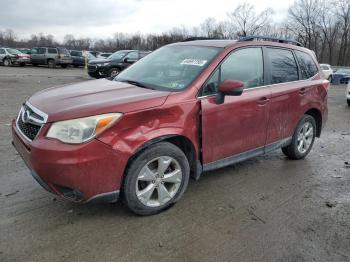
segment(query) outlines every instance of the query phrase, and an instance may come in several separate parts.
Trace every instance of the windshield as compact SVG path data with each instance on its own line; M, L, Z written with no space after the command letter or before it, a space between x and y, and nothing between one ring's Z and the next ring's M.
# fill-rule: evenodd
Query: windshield
M6 50L11 54L16 55L17 54L21 54L21 52L15 49L10 48Z
M349 74L350 74L350 70L346 69L339 69L339 71L338 69L336 73Z
M208 66L210 62L222 49L214 47L186 46L168 46L159 49L156 51L146 56L130 67L118 75L115 79L117 81L128 81L140 83L145 86L155 89L163 89L177 91L185 88Z
M107 58L109 59L120 59L124 57L128 52L122 51L118 51L114 53Z

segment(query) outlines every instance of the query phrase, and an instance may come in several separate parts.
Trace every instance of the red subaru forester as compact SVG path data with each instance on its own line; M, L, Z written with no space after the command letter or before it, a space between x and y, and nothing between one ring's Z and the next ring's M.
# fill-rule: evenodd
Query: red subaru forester
M198 180L202 172L223 167L281 148L284 154L292 159L303 159L311 150L315 137L319 137L327 118L327 94L330 83L324 79L313 52L300 46L297 42L287 40L252 37L239 40L201 40L176 43L161 48L142 59L121 73L113 80L102 79L47 89L37 93L24 103L12 126L13 143L29 168L33 177L47 190L75 202L114 202L121 198L132 211L138 214L147 215L162 211L179 200L185 192L190 176Z

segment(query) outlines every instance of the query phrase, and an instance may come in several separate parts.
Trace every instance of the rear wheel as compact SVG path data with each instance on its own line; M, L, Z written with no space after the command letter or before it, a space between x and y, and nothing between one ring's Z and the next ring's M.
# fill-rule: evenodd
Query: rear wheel
M283 153L289 158L295 160L303 159L310 151L313 145L316 135L316 123L313 117L309 115L304 115L300 121L293 135L291 144L283 148L282 149Z
M172 144L167 142L162 142L153 145L146 149L135 158L126 172L123 189L123 193L124 201L130 210L139 215L150 215L158 213L171 206L181 198L187 187L189 178L190 170L188 161L186 156L179 148Z
M10 59L6 58L5 58L3 62L4 66L11 66L12 65L12 61Z
M53 59L49 59L47 62L49 68L55 68L56 67L56 63Z
M25 66L25 63L20 63L20 66L23 67Z

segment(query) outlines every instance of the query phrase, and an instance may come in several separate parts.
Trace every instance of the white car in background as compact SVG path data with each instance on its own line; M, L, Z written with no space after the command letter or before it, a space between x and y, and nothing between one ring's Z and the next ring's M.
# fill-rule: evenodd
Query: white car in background
M334 74L333 70L329 64L320 64L321 69L323 72L325 76L325 78L329 80L330 81L332 80L333 72Z
M346 96L347 98L347 102L350 107L350 81L347 86Z

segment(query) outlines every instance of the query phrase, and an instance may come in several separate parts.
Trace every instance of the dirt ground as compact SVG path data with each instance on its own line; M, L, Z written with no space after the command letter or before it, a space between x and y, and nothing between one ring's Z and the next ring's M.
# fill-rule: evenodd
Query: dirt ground
M190 181L189 187L182 200L172 208L156 216L144 217L135 216L120 204L84 205L74 204L58 198L45 191L33 180L22 160L11 145L10 122L17 114L21 105L32 93L51 86L80 81L91 80L83 69L13 68L0 67L0 229L0 261L174 261L282 261L350 261L350 168L345 168L344 161L350 161L350 108L346 105L345 86L333 86L329 95L329 119L321 138L316 141L313 150L305 160L293 161L286 159L280 150L239 164L204 174L198 182Z

